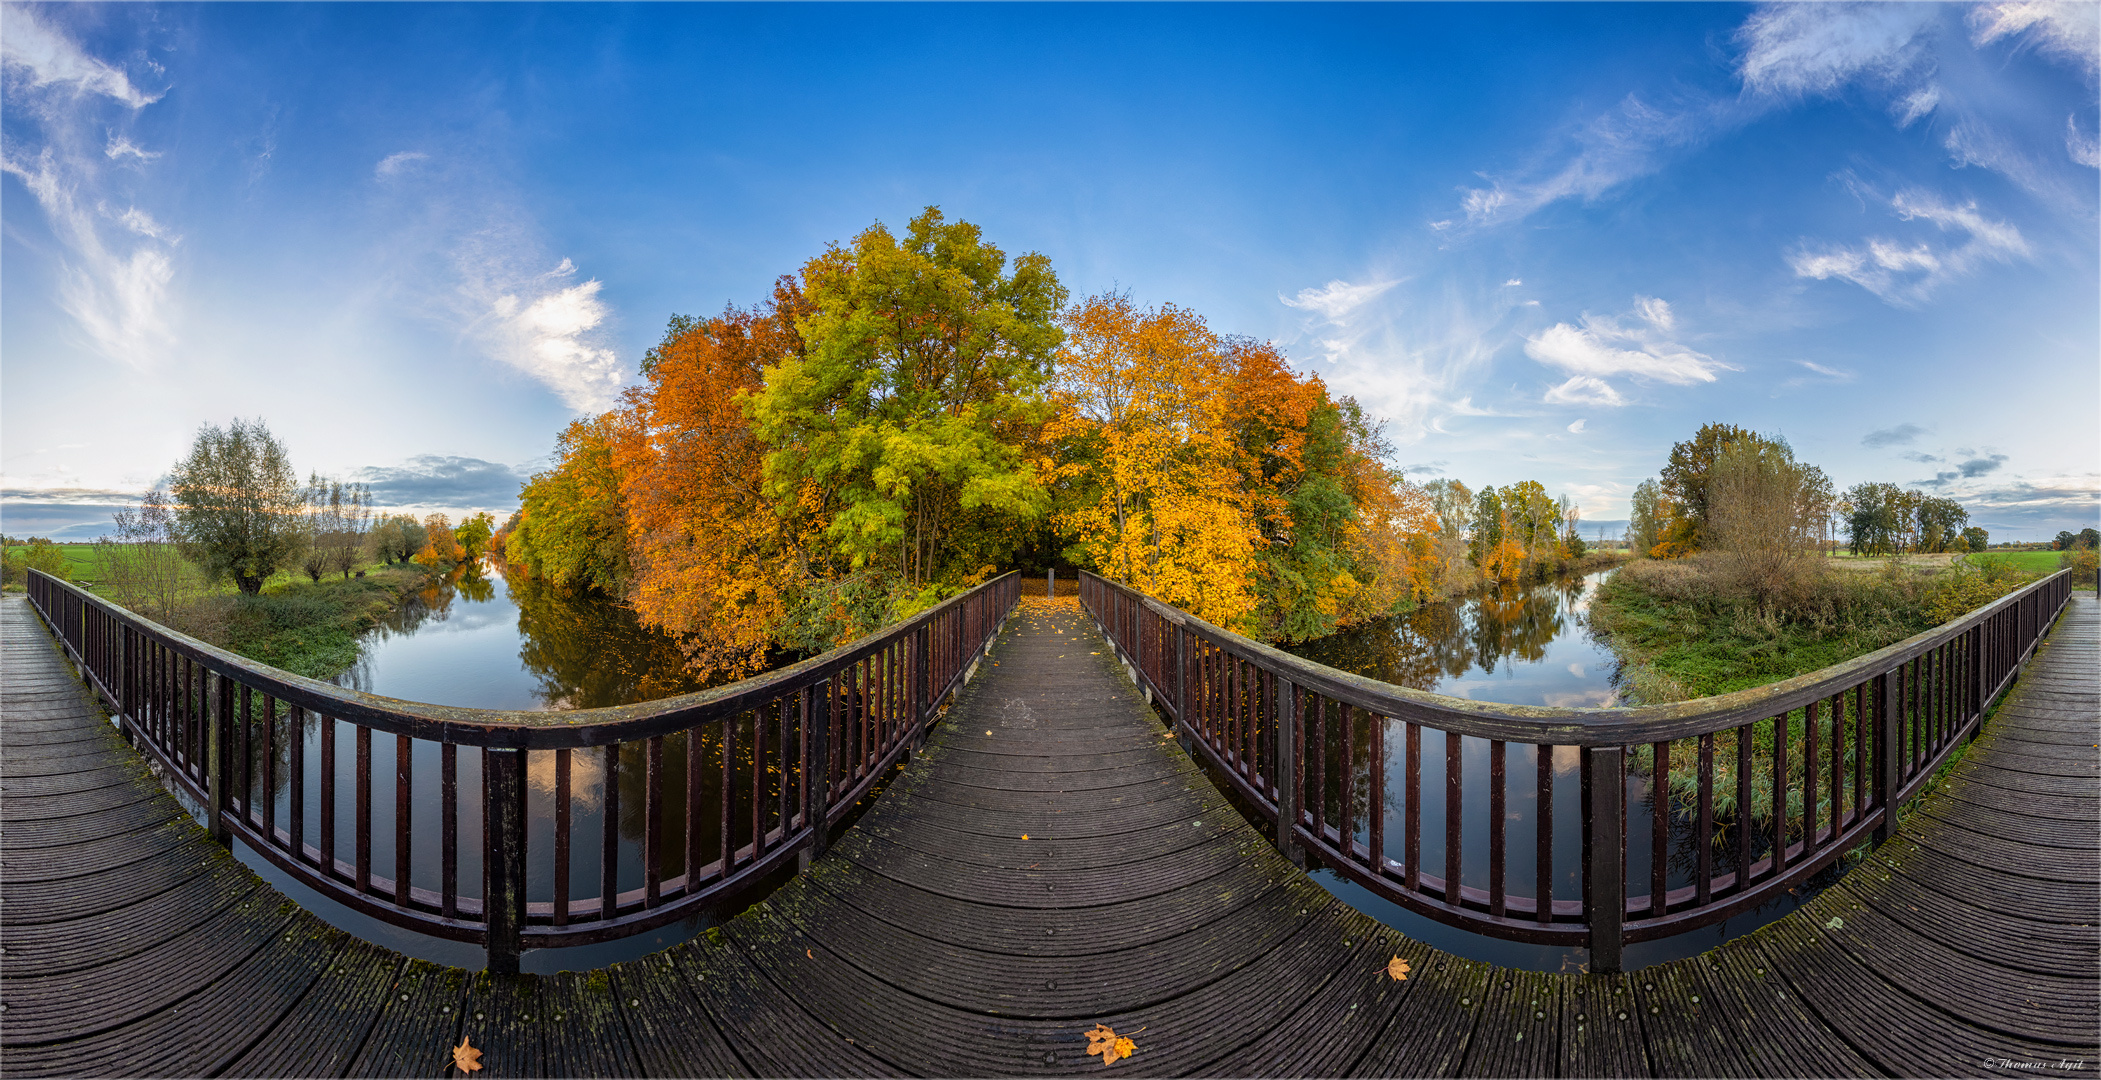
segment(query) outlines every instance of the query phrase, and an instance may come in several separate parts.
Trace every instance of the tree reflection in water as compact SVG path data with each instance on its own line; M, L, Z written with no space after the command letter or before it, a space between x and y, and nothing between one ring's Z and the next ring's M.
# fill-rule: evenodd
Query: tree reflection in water
M1509 692L1464 695L1517 704L1557 704L1572 691L1594 690L1596 699L1583 704L1609 704L1614 659L1608 650L1589 639L1585 613L1591 593L1611 570L1582 577L1567 577L1536 584L1495 587L1464 599L1425 604L1408 613L1365 622L1322 639L1284 647L1290 653L1348 672L1420 690L1459 694L1461 681L1478 688L1501 670ZM1519 670L1554 665L1551 671Z
M716 685L691 674L675 638L642 625L633 611L591 591L570 592L529 578L506 581L518 611L519 661L539 681L538 695L547 709L566 710L619 705L679 695Z

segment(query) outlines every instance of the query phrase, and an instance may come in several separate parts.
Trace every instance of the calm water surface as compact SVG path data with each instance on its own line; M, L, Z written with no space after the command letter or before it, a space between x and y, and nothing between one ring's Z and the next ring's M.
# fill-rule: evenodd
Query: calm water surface
M1295 655L1381 681L1476 701L1555 707L1613 707L1619 704L1616 656L1591 634L1586 615L1598 588L1614 570L1521 586L1509 586L1356 626L1324 639L1284 647ZM1461 931L1404 909L1325 868L1310 872L1330 892L1409 936L1462 956L1533 970L1578 971L1588 964L1588 949L1515 943ZM1506 874L1513 895L1532 896L1538 838L1537 748L1510 743L1506 752ZM1490 875L1487 821L1490 781L1490 743L1470 737L1460 740L1462 884L1486 890ZM1581 895L1580 755L1573 746L1553 749L1553 893L1563 900ZM1837 875L1829 869L1801 890L1719 924L1664 941L1627 944L1622 955L1625 969L1692 955L1790 912ZM1369 746L1372 723L1387 723L1386 856L1404 862L1405 725L1357 713L1354 746ZM1628 889L1639 894L1651 877L1652 831L1659 823L1649 776L1628 768ZM1670 888L1691 884L1698 858L1681 807L1660 817L1671 847L1666 867ZM1441 870L1446 857L1444 799L1422 799L1420 854L1423 865ZM1421 762L1424 789L1441 787L1446 767L1445 738L1425 728ZM1369 801L1370 763L1358 761L1353 791L1356 820L1364 822ZM1340 820L1340 791L1330 796L1328 821ZM1331 769L1340 769L1339 738L1330 747ZM1753 842L1753 860L1763 857L1768 845L1762 838ZM1724 871L1733 864L1733 849L1715 860ZM1355 836L1368 844L1370 827L1362 825Z

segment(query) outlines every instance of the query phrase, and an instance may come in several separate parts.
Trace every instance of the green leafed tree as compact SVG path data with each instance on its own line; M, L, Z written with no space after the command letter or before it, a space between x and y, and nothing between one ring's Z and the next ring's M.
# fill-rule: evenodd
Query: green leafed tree
M1026 253L1011 261L967 222L949 223L931 206L898 237L879 224L810 261L803 273L809 311L797 321L807 353L780 359L748 404L755 432L769 448L765 462L766 492L788 513L819 492L834 505L826 537L854 568L894 575L911 592L927 597L961 583L1002 560L1020 536L1018 525L1043 518L1049 497L1024 446L1049 415L1044 390L1062 332L1054 320L1067 296L1044 256Z
M257 595L264 581L280 569L296 565L307 544L304 492L283 447L262 421L233 420L225 429L210 424L201 429L189 454L173 467L170 488L176 502L176 529L184 553L212 580L230 578L243 593Z

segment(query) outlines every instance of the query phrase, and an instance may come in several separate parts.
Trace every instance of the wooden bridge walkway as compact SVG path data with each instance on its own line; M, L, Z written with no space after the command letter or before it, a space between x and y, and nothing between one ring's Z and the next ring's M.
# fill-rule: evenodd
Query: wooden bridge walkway
M0 754L0 1075L429 1075L449 1072L448 1047L470 1037L490 1075L1046 1075L1100 1068L1082 1033L1098 1021L1136 1039L1136 1056L1114 1068L1138 1075L1956 1075L2097 1069L2101 974L2101 603L2080 596L1969 756L1871 861L1791 917L1704 955L1619 976L1542 975L1458 959L1404 938L1327 895L1274 852L1174 745L1076 606L1026 606L920 756L826 858L722 930L635 962L592 973L496 978L406 959L332 929L274 893L189 821L95 708L19 595L1 605ZM1384 974L1394 954L1414 967L1405 983Z

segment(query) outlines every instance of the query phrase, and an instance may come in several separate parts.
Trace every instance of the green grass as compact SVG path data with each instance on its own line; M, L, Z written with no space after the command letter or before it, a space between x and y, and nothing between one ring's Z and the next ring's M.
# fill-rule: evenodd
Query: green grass
M215 642L239 654L308 677L325 679L347 669L358 660L358 637L385 616L427 579L422 569L393 569L372 570L363 578L326 577L318 583L303 579L268 588L259 596L216 598L222 609L223 640Z
M2064 553L2057 551L2020 551L1998 552L1989 551L1965 556L1970 563L1980 563L1987 559L2005 562L2026 573L2037 574L2051 574L2059 570L2059 559Z

